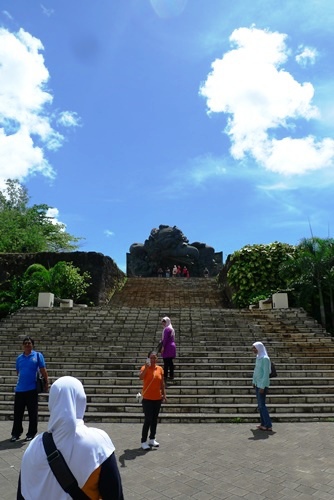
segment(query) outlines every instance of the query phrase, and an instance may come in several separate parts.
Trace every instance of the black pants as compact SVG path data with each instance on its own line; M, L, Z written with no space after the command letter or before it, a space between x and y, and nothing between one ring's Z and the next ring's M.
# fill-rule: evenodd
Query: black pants
M166 380L168 376L168 371L169 373L170 380L174 378L174 367L173 358L163 358L164 364L164 376L165 380Z
M149 439L154 439L156 435L156 431L158 420L158 418L161 406L161 400L154 400L142 399L142 405L144 413L144 423L142 429L142 436L141 441L142 443L147 441L148 434L150 430Z
M32 391L20 392L15 392L14 409L14 419L12 431L12 436L16 436L17 438L21 435L23 431L23 427L22 425L25 408L28 410L29 424L27 436L34 437L37 433L38 411L38 395L37 390L30 390Z

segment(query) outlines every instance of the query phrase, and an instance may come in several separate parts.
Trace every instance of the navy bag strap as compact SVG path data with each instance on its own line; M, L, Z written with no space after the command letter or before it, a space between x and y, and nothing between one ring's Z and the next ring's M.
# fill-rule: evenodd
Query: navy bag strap
M75 500L90 500L88 496L81 490L76 479L69 468L62 454L56 447L53 438L52 433L44 432L42 438L44 447L49 465L53 473L60 485L64 490L67 493Z

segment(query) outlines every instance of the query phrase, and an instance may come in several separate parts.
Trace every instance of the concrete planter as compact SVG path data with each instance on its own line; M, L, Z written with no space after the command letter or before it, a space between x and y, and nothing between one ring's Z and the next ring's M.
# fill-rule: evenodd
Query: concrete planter
M54 294L50 293L43 292L38 294L38 302L37 306L40 307L49 307L47 308L53 307L54 303Z
M288 295L287 293L279 292L281 293L276 293L272 295L272 300L273 308L275 309L279 309L288 308Z
M266 300L260 300L259 303L259 309L272 309L272 304L270 301L268 304L267 300L269 299L264 299Z

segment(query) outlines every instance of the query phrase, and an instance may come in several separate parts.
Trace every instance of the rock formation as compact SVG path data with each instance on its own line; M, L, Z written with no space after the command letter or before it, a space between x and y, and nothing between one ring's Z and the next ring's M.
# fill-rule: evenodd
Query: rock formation
M174 264L188 267L191 276L203 277L204 267L208 268L210 276L216 276L222 267L222 252L216 253L214 249L204 243L196 242L190 244L188 239L184 235L176 226L160 225L159 228L152 229L149 238L143 243L133 243L130 247L127 257L127 275L147 277L156 276L158 268L166 269L168 266L171 270Z

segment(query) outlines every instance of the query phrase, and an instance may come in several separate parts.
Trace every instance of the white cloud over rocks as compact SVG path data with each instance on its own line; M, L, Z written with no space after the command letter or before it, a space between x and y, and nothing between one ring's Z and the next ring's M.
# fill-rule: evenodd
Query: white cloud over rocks
M200 95L206 98L209 113L227 113L228 121L225 131L231 139L231 153L234 159L242 160L247 154L268 170L282 174L301 174L333 165L334 153L334 140L330 138L316 138L312 136L293 137L294 128L297 122L318 118L319 114L318 110L312 103L314 88L310 82L299 83L283 66L291 54L286 44L286 34L257 29L253 27L236 29L230 37L232 49L212 63L212 69L200 90ZM301 65L306 61L314 63L317 51L299 47L298 61Z
M42 42L22 29L16 33L12 33L4 28L0 28L0 179L14 178L23 179L30 174L38 172L49 177L54 176L54 171L46 156L46 151L54 151L61 147L65 139L61 132L54 128L53 121L58 125L77 126L79 121L75 113L67 111L57 114L51 110L53 97L47 87L49 73L45 65L41 52L43 48Z

